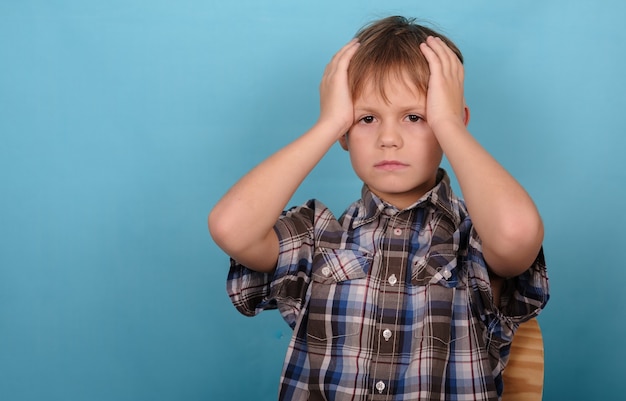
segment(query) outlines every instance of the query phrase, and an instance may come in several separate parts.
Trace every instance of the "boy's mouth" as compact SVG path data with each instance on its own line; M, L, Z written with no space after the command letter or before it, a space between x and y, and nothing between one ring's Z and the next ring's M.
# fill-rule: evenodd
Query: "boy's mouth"
M384 160L380 162L379 162L374 165L375 168L390 171L401 169L407 167L408 165L399 161L395 160Z

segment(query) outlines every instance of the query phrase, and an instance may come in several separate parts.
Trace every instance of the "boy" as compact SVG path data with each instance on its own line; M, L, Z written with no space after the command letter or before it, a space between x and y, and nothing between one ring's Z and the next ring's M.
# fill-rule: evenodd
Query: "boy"
M478 144L466 129L470 112L464 101L462 55L449 39L402 17L388 17L365 27L328 63L320 87L321 106L319 119L310 130L254 168L229 190L209 215L209 227L214 240L232 258L227 290L235 306L247 316L276 307L294 330L285 361L280 388L280 400L497 400L502 394L502 375L514 332L520 323L538 314L548 300L548 286L542 250L543 225L534 203L521 186ZM317 199L283 213L288 201L305 177L337 139L349 153L354 171L364 183L361 199L350 206L338 220ZM452 193L446 172L438 167L445 152L466 200L459 199Z

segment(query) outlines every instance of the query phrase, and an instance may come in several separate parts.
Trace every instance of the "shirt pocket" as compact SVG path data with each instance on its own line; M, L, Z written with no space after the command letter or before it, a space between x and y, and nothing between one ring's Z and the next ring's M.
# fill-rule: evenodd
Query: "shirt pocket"
M311 290L308 309L307 335L310 342L317 342L338 341L343 338L354 336L360 332L363 321L363 310L365 302L367 289L366 282L372 258L366 253L358 250L343 249L321 248L316 253L313 258Z
M436 284L448 288L456 288L460 286L464 286L463 280L460 281L458 261L459 255L453 252L447 251L442 252L436 251L431 251L424 257L415 257L411 266L411 284L415 286L427 286L432 284Z
M467 340L469 336L470 315L467 294L467 280L464 274L465 270L458 265L458 254L433 251L427 257L414 262L411 281L412 289L416 295L413 299L415 318L413 331L420 348L429 352L436 349L447 353L452 343Z

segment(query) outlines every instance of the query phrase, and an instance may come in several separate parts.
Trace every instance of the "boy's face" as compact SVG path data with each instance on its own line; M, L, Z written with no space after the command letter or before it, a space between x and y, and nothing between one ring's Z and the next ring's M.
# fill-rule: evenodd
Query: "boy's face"
M342 147L349 151L352 165L356 173L372 192L385 201L401 209L408 207L416 201L436 184L437 171L443 154L434 134L426 121L426 96L406 79L391 76L385 84L385 91L388 101L382 97L378 88L371 84L367 84L359 97L354 100L355 123L348 134L339 140Z

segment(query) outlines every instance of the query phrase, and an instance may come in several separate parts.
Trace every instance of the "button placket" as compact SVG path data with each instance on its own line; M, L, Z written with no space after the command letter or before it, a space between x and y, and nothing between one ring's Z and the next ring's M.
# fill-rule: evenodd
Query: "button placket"
M381 292L378 305L380 315L376 316L378 333L377 343L375 347L371 375L377 379L393 375L390 370L401 349L400 345L396 343L399 339L395 334L399 323L399 316L402 310L405 278L407 269L407 254L410 250L411 231L411 214L406 218L394 216L387 226L381 242L381 269L378 278ZM374 392L381 395L392 393L391 382L384 380L377 380L372 383Z

